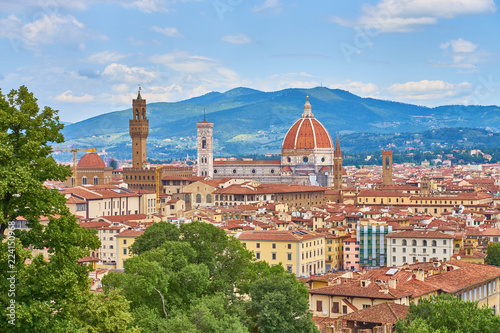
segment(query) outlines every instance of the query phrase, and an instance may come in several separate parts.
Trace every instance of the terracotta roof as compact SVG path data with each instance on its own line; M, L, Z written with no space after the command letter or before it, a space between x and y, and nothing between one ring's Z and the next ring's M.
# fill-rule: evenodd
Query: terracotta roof
M128 215L119 215L103 216L101 217L109 221L114 222L123 222L133 220L141 220L146 218L148 216L145 214L132 214Z
M240 241L251 240L274 241L285 241L294 242L313 239L316 238L322 238L326 235L318 233L305 231L287 231L271 230L266 231L246 231L241 233L238 237ZM253 224L257 225L256 223Z
M68 204L74 204L85 203L86 201L75 197L73 196L72 196L68 198L66 202Z
M454 269L443 274L439 274L431 276L426 279L426 282L448 293L453 293L472 286L500 277L500 267L473 263L455 260L451 260L446 263L460 267L460 269Z
M77 165L78 168L105 168L106 166L104 162L100 156L98 154L94 153L86 153L86 154L82 156Z
M385 293L386 287L373 282L364 287L362 286L360 281L355 281L353 282L345 283L328 286L315 289L309 291L310 294L314 294L333 295L353 297L382 299L393 299L391 300L399 299L406 296L411 296L410 292L388 287Z
M96 229L102 227L106 227L110 225L110 223L103 221L94 221L90 222L83 222L79 223L80 227L82 227L88 229Z
M283 142L282 149L305 149L328 148L333 149L333 145L332 140L328 132L322 124L317 120L313 118L301 118L295 122L289 130L286 135Z
M359 310L350 314L339 317L339 319L351 321L367 322L371 323L390 324L394 324L400 319L404 319L408 312L409 307L405 305L397 304L390 302L379 304L371 307Z
M123 231L114 237L137 237L143 234L144 232L144 230L125 230Z
M387 238L391 237L392 238L435 238L452 239L455 237L452 235L436 231L418 231L412 230L414 231L405 231L393 232L386 235Z

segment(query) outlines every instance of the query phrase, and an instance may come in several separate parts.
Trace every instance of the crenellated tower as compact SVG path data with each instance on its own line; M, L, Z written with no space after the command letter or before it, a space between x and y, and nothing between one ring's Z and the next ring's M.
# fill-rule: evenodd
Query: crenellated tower
M143 169L147 163L147 139L149 132L149 121L146 116L146 100L141 98L140 87L137 98L133 100L133 119L129 119L129 131L132 141L132 168L137 169Z

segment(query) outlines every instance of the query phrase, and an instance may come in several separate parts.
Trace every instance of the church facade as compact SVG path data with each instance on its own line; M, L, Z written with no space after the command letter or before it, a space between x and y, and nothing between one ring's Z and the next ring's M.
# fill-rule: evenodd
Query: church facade
M214 178L252 179L265 183L275 183L326 186L338 189L342 188L342 155L338 139L335 146L327 130L313 115L308 96L302 116L291 126L284 138L281 151L281 160L263 161L244 160L240 161L222 161L213 159L213 130L214 124L205 120L197 123L198 176Z

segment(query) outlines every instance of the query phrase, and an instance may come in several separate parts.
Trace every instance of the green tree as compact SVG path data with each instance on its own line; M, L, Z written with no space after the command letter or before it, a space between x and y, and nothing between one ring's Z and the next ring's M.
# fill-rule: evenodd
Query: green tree
M397 321L396 328L396 332L409 333L418 332L469 333L478 332L487 333L500 332L500 317L496 316L488 307L479 308L476 302L470 302L464 301L449 294L444 294L438 296L420 300L418 305L411 304L406 319Z
M143 235L139 236L134 243L130 248L132 252L136 254L140 254L144 252L152 250L159 247L167 241L174 241L179 240L180 232L176 225L167 222L161 221L162 222L155 223L149 227L144 231Z
M33 95L24 85L17 90L13 90L6 96L0 91L0 235L3 239L10 222L21 216L28 221L27 229L13 231L9 228L7 241L0 243L0 308L6 309L11 300L15 300L16 314L15 326L8 323L9 318L4 310L0 316L0 331L35 332L54 331L54 327L72 323L64 318L69 313L73 302L81 298L82 294L87 292L89 287L88 268L77 264L77 260L89 253L88 249L99 248L99 239L90 231L79 227L75 217L71 215L65 204L66 198L55 189L49 189L43 185L46 180L64 180L72 173L67 166L58 165L50 155L52 151L49 143L62 143L64 139L60 132L63 126L58 121L57 112L48 107L40 110ZM48 249L50 260L45 260L41 254L33 258L30 251L24 250L30 247L36 250ZM10 285L8 278L10 278L15 271L15 292L9 295ZM49 223L44 226L39 223L40 216L49 216Z
M278 333L295 332L319 332L312 319L312 314L308 313L309 306L308 297L309 294L307 288L296 280L295 276L284 271L281 265L278 266L273 266L268 275L258 280L252 285L250 294L252 301L251 300L250 310L254 317L255 324L259 332L266 333L274 332Z
M489 243L487 249L486 253L485 264L491 265L500 266L500 243Z

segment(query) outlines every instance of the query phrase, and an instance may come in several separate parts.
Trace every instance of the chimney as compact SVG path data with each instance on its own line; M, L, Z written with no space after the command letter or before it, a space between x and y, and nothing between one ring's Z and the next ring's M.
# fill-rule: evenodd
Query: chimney
M397 285L397 280L392 278L391 277L388 281L388 287L394 289L396 289Z
M415 275L414 273L415 276L415 279L423 282L425 279L425 275L423 270L419 268L415 273L414 271Z

